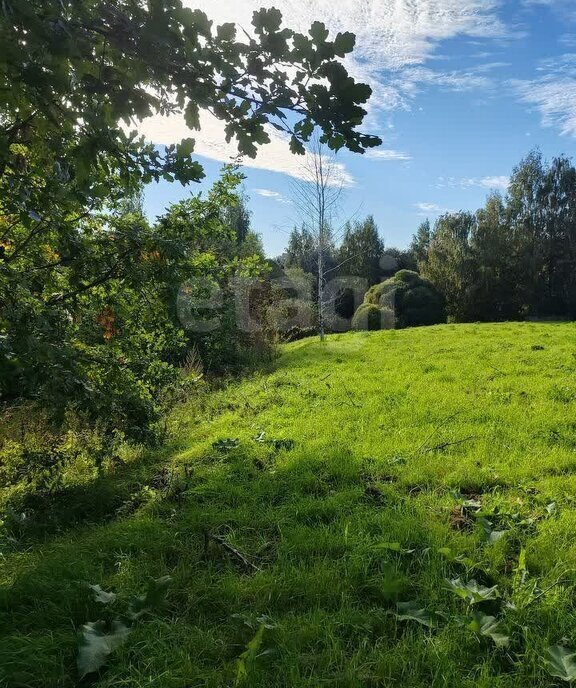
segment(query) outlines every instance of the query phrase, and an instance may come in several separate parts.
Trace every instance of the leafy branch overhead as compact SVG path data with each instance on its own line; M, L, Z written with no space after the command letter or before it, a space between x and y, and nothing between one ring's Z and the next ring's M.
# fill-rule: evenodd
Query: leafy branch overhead
M255 156L259 145L269 142L268 124L288 135L292 151L301 154L316 125L321 129L323 141L334 150L345 147L358 153L381 142L378 138L357 131L367 111L362 107L371 96L371 88L350 78L341 60L354 49L355 35L341 32L331 40L323 23L315 22L305 36L282 26L282 14L275 8L254 11L251 35L232 24L214 25L203 12L186 8L180 0L157 0L149 3L58 0L4 0L0 14L0 40L4 50L0 63L0 82L4 95L0 132L0 177L8 177L15 193L14 204L39 218L44 208L39 199L66 191L85 203L99 202L112 191L161 178L185 183L203 178L202 167L193 159L194 139L188 138L162 151L145 141L134 131L137 121L155 114L182 114L191 130L200 130L200 111L207 110L225 123L226 139L236 141L240 155ZM48 169L52 173L39 185L32 180L45 177Z

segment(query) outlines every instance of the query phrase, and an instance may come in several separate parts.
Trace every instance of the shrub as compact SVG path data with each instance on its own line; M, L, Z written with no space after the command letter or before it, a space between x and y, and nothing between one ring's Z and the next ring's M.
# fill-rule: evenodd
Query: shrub
M363 303L357 310L352 319L352 328L356 330L375 330L390 329L394 328L394 312L390 309L385 307L381 307L371 303Z
M395 273L395 275L391 278L397 282L402 282L406 284L417 284L423 281L418 273L412 270L402 269Z
M362 308L369 305L378 308L392 310L395 316L395 327L405 327L438 324L446 321L446 313L444 296L428 281L422 278L415 272L408 270L400 270L391 278L370 288L366 294L364 303L357 312L358 315Z
M365 295L364 303L368 303L389 308L394 309L395 294L398 288L398 286L392 278L381 283L372 286Z
M314 327L305 327L293 326L286 331L282 335L282 341L287 342L291 342L300 340L309 337L313 336L318 335L318 330Z

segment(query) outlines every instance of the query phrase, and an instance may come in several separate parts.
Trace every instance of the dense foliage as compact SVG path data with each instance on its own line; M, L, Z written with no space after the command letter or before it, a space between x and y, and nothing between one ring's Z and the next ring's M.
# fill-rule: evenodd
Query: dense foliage
M435 324L447 321L444 298L430 282L422 278L415 272L408 270L400 270L392 277L379 284L372 286L365 295L365 301L355 314L353 321L354 329L386 329L390 326L400 328ZM362 320L369 313L368 327L362 327ZM393 314L392 325L389 324L389 314ZM376 327L378 321L389 325Z
M195 343L211 354L204 359L215 367L234 362L240 344L237 332L232 332L224 314L231 304L223 301L218 326L202 336L185 332L186 320L177 312L179 288L194 281L204 289L208 283L220 286L236 275L260 276L266 273L259 250L245 256L247 237L239 244L233 229L223 221L222 209L239 203L234 191L240 180L238 174L228 169L205 200L197 196L174 206L152 226L138 209L102 215L92 215L76 223L73 243L53 228L5 263L0 274L0 290L4 306L0 322L4 334L0 342L0 387L3 399L33 398L61 419L67 408L74 407L92 420L111 425L131 436L142 436L159 415L163 407L165 390L175 385L185 354ZM18 224L11 229L13 241L26 233Z
M182 114L191 129L199 130L205 110L225 123L226 138L236 140L240 154L254 156L259 145L268 142L271 125L286 134L293 153L302 153L316 126L322 142L335 151L343 147L360 153L380 140L357 131L371 89L349 77L341 61L354 47L354 35L340 32L331 42L323 23L315 22L306 36L282 27L281 13L271 8L253 12L252 36L238 35L234 24L214 25L203 12L186 8L180 0L114 0L5 0L0 11L0 86L3 94L0 109L0 399L12 403L24 399L37 401L60 424L71 407L87 418L131 436L145 437L161 412L166 393L174 388L181 362L193 359L194 367L216 369L238 365L247 347L265 350L271 338L266 326L256 330L237 326L238 283L249 281L257 295L248 294L250 318L258 320L271 296L260 245L250 233L247 207L238 196L239 176L229 168L205 199L198 195L169 209L155 224L150 224L133 198L145 184L162 179L186 184L203 178L202 166L194 159L194 140L188 137L175 146L155 147L136 134L137 121L154 114Z
M362 303L358 308L354 314L351 323L352 329L357 330L376 330L391 329L395 327L395 318L394 311L388 306L381 306L374 303Z

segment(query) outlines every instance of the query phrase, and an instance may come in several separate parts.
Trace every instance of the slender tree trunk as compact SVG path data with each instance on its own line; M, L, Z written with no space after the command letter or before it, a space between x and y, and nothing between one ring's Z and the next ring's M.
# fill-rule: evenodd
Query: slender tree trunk
M323 231L320 230L319 238L318 259L318 307L319 329L320 340L324 341L325 337L324 322L324 306L323 302L324 298L324 260Z

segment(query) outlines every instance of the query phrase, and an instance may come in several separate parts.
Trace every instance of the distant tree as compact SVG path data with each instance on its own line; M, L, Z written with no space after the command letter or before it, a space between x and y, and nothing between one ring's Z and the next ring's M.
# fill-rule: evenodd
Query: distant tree
M352 223L348 222L345 226L342 242L337 252L337 261L340 273L344 275L358 276L365 278L370 286L379 280L381 271L380 263L384 247L383 241L379 236L377 227L373 216L368 216L365 220Z
M465 212L445 214L438 219L433 230L426 261L422 266L422 275L435 285L446 298L447 302L448 315L455 320L465 320L474 319L473 286L476 279L476 263L471 244L476 219L473 214Z
M544 163L540 151L533 151L515 168L510 181L506 220L509 226L515 275L521 300L527 313L542 316L576 317L576 171L569 159L563 156L555 159L549 164Z
M393 276L398 270L407 270L416 271L418 268L414 255L411 249L400 249L393 247L384 249L380 261L380 278L388 278Z
M224 224L228 226L233 230L237 243L240 244L244 241L250 230L251 226L251 212L248 207L249 198L243 188L238 197L238 202L234 205L222 209L222 217Z
M419 226L411 242L410 248L417 265L426 262L431 239L431 228L429 219L425 219Z
M288 246L284 255L283 261L286 267L299 267L305 272L318 276L318 252L317 243L312 232L304 223L299 230L296 226L292 231L289 238Z
M343 187L339 169L335 161L335 158L318 137L313 140L306 158L301 167L301 177L293 182L293 198L302 222L302 251L306 248L311 238L316 257L318 326L320 338L323 341L327 325L325 313L326 306L325 293L327 275L334 267L331 260L334 250L334 241L332 224L339 211L339 204Z
M544 235L541 239L542 249L542 261L539 299L536 305L537 310L546 315L576 317L576 170L568 158L562 156L553 160L546 170L539 193L539 204L544 217Z
M507 223L507 211L505 201L499 193L493 193L488 198L484 207L476 212L476 221L470 241L475 267L475 276L471 291L471 310L468 315L469 319L485 321L517 320L522 315L523 307L519 286L522 281L509 227Z
M540 202L540 193L545 173L545 166L540 152L534 149L513 171L510 179L506 212L511 241L511 251L514 262L513 270L521 300L526 306L527 311L533 310L533 306L539 299L543 258L543 248L541 240L545 233L545 221Z
M448 213L439 218L431 230L429 223L421 223L410 247L417 258L420 271L446 295L450 317L457 321L518 319L529 316L576 318L576 169L568 158L561 156L545 164L540 151L534 149L512 172L506 197L494 193L489 195L484 206L475 213Z

